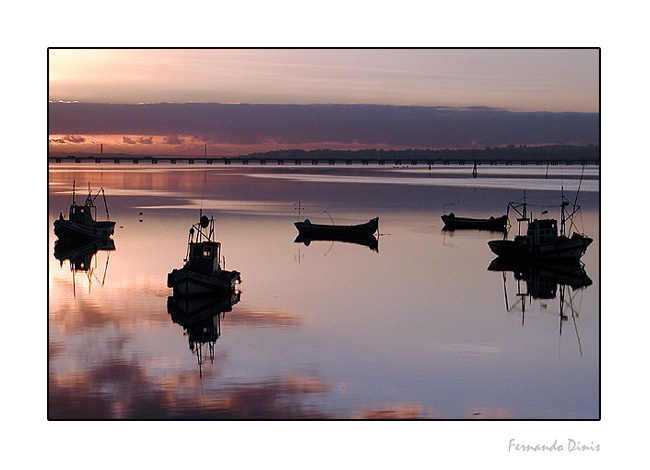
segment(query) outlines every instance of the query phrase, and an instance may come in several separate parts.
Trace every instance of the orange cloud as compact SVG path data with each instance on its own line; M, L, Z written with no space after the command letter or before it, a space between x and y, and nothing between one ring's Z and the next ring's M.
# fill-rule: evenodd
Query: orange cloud
M424 418L421 406L412 404L401 404L385 404L377 405L372 408L368 408L358 411L354 416L355 419L375 420L396 419L401 420L407 419L411 420Z

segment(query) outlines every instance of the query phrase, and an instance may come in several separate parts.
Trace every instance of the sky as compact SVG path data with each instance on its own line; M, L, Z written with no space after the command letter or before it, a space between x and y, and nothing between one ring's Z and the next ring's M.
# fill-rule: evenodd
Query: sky
M370 104L455 107L484 106L520 111L597 112L599 108L599 50L592 49L248 49L50 49L49 54L49 100L75 100L86 102L119 103L184 102L277 104Z
M589 144L599 143L599 49L589 49L73 49L48 49L49 153L100 152L100 142L105 153L150 154L187 154L195 149L203 155L205 144L209 155L226 156L292 148L311 149L332 149L481 148L500 145Z

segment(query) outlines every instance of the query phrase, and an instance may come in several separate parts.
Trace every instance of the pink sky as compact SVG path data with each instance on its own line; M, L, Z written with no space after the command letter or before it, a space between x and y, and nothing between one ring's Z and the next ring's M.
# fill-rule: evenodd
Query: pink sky
M49 99L88 102L122 103L163 102L195 102L289 104L375 104L431 106L488 106L520 111L597 112L599 108L599 51L595 49L49 49Z
M105 152L203 154L203 145L208 144L210 155L238 155L279 149L450 148L475 148L509 144L598 143L598 122L592 118L589 132L584 133L584 124L567 124L560 113L599 113L599 49L49 49L50 153L99 152L99 143L106 145ZM433 115L422 108L477 108L523 113L505 120L483 112L479 117ZM556 113L556 122L540 121L542 114L537 114L523 130L517 124L540 112ZM209 112L186 103L230 104ZM76 104L104 104L103 108L82 108ZM366 108L340 105L379 105L384 107ZM137 111L123 105L142 105ZM265 106L242 106L234 110L241 103Z

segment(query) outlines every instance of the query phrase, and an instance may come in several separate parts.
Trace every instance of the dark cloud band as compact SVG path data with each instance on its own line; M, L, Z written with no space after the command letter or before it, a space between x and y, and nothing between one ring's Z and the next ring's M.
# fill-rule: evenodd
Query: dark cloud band
M118 104L50 103L49 108L49 134L78 134L167 135L166 143L177 144L182 140L178 136L192 136L206 143L255 144L272 141L299 147L300 143L329 142L356 143L370 146L378 145L423 148L447 148L476 147L509 144L599 144L600 122L599 113L514 112L490 108L462 108L361 105L321 105L179 104L165 103L141 105ZM147 143L146 137L140 137L138 143Z

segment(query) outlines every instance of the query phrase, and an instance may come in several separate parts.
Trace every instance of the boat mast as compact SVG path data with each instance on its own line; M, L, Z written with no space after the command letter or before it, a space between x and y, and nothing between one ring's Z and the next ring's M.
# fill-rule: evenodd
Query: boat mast
M184 260L184 262L188 262L189 260L190 252L190 248L193 241L194 227L191 227L188 234L188 238L186 256Z
M107 219L108 220L110 220L110 218L107 203L105 196L104 188L102 187L101 189L104 202L106 211Z
M571 222L571 224L570 229L574 228L578 228L575 225L574 221L574 217L576 213L580 210L580 208L577 204L578 197L580 192L581 186L583 179L585 167L583 164L580 180L576 193L573 205L571 214L567 217Z
M564 236L566 221L566 217L564 214L564 209L568 203L564 198L564 186L562 186L562 202L560 205L561 216L560 221L560 235Z
M523 204L522 202L523 212L519 213L521 217L517 218L518 226L518 235L521 235L521 222L523 221L530 222L528 219L527 215L527 211L526 194L524 189Z
M200 209L200 213L199 218L201 219L203 215L202 210L203 202L204 198L205 186L207 178L207 171L208 170L204 171L204 176L202 192Z
M93 216L96 221L97 218L97 208L94 204L94 200L92 197L92 193L91 189L90 182L88 182L88 195L85 202L85 206L87 206L92 210ZM99 196L99 191L98 194Z

